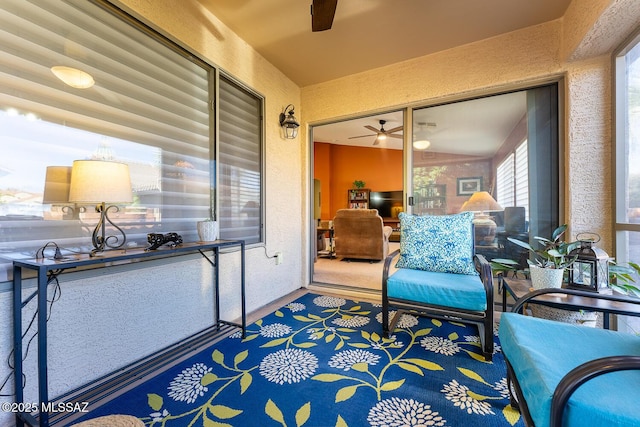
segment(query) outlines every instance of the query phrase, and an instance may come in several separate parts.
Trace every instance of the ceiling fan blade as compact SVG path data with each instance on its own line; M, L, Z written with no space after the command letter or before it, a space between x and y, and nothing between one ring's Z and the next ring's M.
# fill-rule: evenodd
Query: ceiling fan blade
M391 134L386 135L389 137L401 139L403 138L403 135Z
M311 5L312 25L312 31L314 32L323 31L331 29L337 5L337 0L313 0Z
M374 146L377 145L381 144L380 143L380 142L379 138L376 137L375 141L373 143Z
M368 125L365 125L367 126L363 126L367 129L373 132L377 135L379 133L379 129L376 128L372 126Z
M403 126L400 126L384 131L388 134L393 133L399 131L401 131L403 128Z
M367 137L376 136L377 138L377 135L362 135L358 136L348 137L348 139L353 139Z

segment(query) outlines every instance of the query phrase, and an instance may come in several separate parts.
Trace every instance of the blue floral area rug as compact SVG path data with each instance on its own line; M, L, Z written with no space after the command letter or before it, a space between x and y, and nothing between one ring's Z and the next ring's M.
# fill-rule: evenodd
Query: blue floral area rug
M203 426L207 427L238 426L354 427L361 426L522 426L520 415L509 404L504 360L496 337L496 351L492 362L485 362L481 354L477 329L467 325L404 314L390 338L381 337L381 306L334 297L307 294L247 327L245 339L238 332L93 411L84 419L110 414L128 414L136 416L150 426Z

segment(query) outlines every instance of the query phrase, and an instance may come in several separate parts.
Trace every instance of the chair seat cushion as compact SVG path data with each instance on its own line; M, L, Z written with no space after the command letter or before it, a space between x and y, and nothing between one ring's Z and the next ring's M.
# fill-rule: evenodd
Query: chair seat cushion
M623 355L640 356L640 337L630 334L576 325L512 313L502 313L500 321L499 336L503 352L513 369L536 427L549 426L551 403L554 391L560 381L570 370L588 361L608 356ZM640 426L640 412L637 407L640 400L640 370L618 372L602 375L582 385L571 397L564 415L564 426Z
M399 269L388 278L387 285L388 297L407 300L428 304L475 311L485 311L487 307L486 294L483 283L478 275L456 274L409 269Z

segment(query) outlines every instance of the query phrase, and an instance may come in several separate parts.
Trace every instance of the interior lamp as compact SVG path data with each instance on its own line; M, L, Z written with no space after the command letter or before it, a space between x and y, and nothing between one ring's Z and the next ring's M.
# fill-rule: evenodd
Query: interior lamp
M476 212L473 222L475 227L475 244L482 246L491 244L495 238L497 228L496 224L486 212L502 211L503 209L491 195L486 191L480 191L472 194L468 201L463 204L461 211L469 211Z
M46 171L45 184L43 196L43 204L63 204L68 203L69 191L71 176L71 172L72 168L68 166L47 166Z
M280 113L279 120L280 126L283 128L285 137L287 139L296 139L298 132L298 128L300 125L294 115L294 107L291 103Z
M424 128L429 124L422 122L418 123L419 129L413 136L413 148L417 150L426 150L432 144L428 139L428 131Z
M112 222L108 215L109 211L119 212L119 207L114 204L131 203L133 199L128 165L123 163L97 160L75 160L73 164L69 193L69 201L79 204L96 204L96 210L100 215L100 219L92 234L92 241L94 248L92 255L107 250L121 248L126 242L126 236L123 230ZM106 235L107 223L118 231L119 235Z
M64 219L78 219L79 211L75 206L69 205L69 192L71 177L72 167L68 166L48 166L46 170L45 183L43 195L43 204L58 205L62 205L62 211L64 214Z
M86 89L92 87L95 82L91 75L81 70L75 68L63 66L54 66L50 69L54 75L63 82L69 86L81 89Z

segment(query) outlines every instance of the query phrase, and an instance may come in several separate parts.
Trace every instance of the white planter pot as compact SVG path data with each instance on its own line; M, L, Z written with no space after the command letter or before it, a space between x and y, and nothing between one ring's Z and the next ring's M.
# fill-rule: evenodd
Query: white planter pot
M200 241L214 241L218 239L219 229L218 222L216 221L204 220L206 221L201 221L197 222L197 230Z
M562 285L564 269L560 269L544 268L533 265L530 265L530 272L532 285L534 289L555 288L560 288Z

